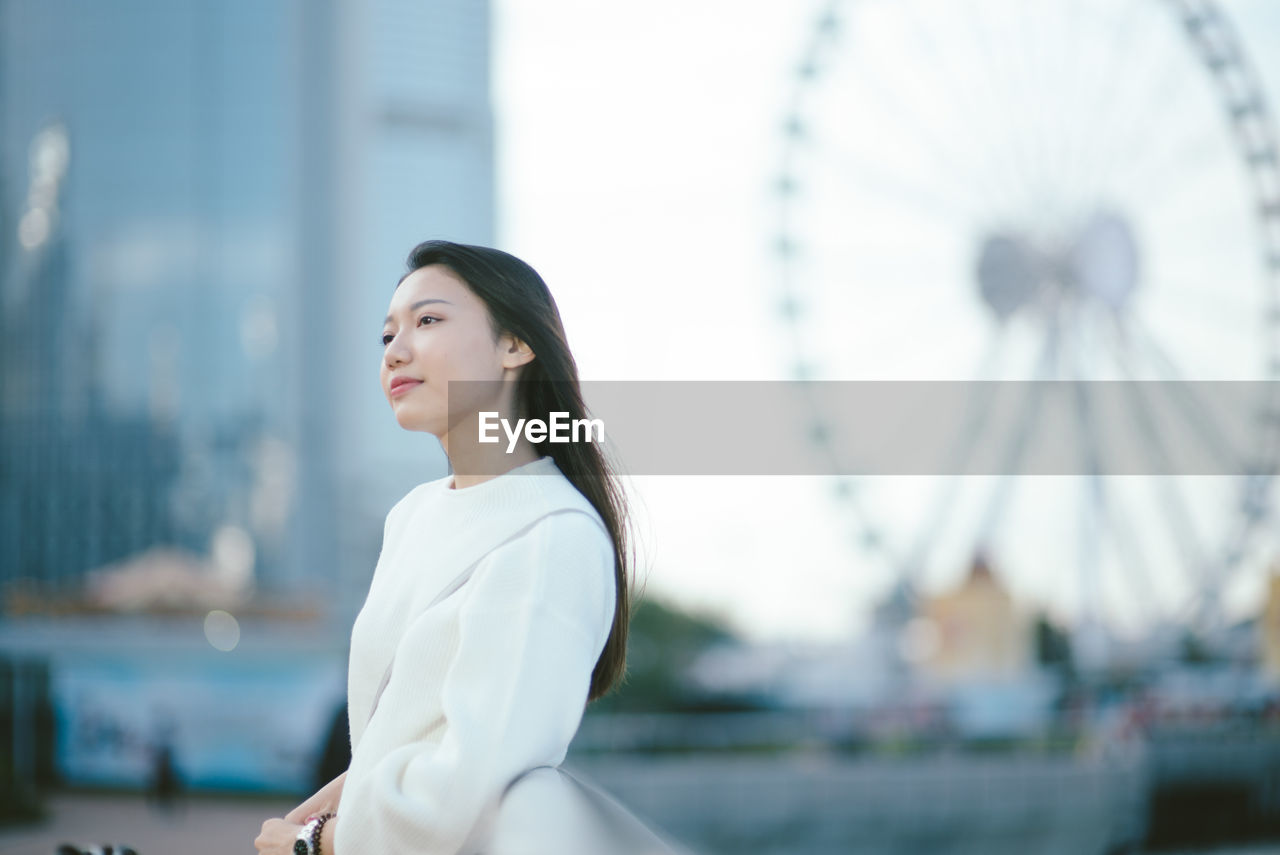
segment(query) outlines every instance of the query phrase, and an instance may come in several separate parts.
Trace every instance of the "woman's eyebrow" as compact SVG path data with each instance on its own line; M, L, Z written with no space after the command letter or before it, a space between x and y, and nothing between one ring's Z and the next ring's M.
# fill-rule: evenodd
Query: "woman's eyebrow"
M414 310L421 307L421 306L433 303L443 303L451 305L453 304L449 301L437 298L428 298L416 302L409 306L409 310ZM392 315L388 315L384 321L384 325L391 322L392 318Z

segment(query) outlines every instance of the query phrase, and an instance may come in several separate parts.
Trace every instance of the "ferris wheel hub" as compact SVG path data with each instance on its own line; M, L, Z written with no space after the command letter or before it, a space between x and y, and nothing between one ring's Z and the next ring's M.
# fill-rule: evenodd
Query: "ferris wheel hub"
M1073 278L1082 292L1099 300L1115 310L1123 309L1136 289L1139 269L1137 243L1128 220L1116 212L1102 210L1095 213L1085 224L1069 253L1069 263Z
M1046 303L1055 304L1068 299L1100 301L1113 311L1123 311L1135 291L1138 279L1138 254L1133 232L1126 218L1108 209L1094 213L1076 233L1067 239L1038 239L1029 232L1007 231L992 234L983 239L976 272L979 294L986 307L1002 322L1015 314Z

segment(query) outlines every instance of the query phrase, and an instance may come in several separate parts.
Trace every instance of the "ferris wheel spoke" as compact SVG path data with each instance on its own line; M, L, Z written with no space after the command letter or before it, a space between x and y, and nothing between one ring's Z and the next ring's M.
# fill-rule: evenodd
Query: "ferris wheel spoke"
M1245 483L1239 512L1236 516L1229 536L1222 545L1220 560L1214 565L1214 569L1234 567L1252 546L1260 529L1264 531L1267 526L1254 523L1257 511L1251 505L1257 501L1254 491L1260 489L1266 490L1270 480L1265 476L1254 473ZM1219 583L1225 580L1220 578L1212 581Z
M1160 283L1164 287L1161 294L1183 306L1197 317L1213 323L1222 336L1238 341L1241 329L1257 325L1265 330L1262 302L1246 299L1239 292L1214 292L1204 287L1203 282L1212 278L1212 273L1206 272L1197 282L1183 276L1166 276L1161 278Z
M1027 76L1025 69L1017 66L1019 59L1015 54L1014 47L1025 42L1020 33L1011 35L994 32L991 28L993 16L970 11L966 17L975 36L987 56L992 72L990 79L992 92L1002 92L1000 99L1009 115L1021 118L1023 132L1001 140L1001 149L1019 185L1022 210L1039 210L1039 180L1032 151L1035 142L1025 130L1037 128L1037 121L1043 106L1026 98L1025 87Z
M1202 608L1200 596L1194 589L1183 593L1179 601L1169 612L1172 625L1186 627L1195 625Z
M1022 218L1032 216L1042 219L1058 216L1056 195L1051 192L1054 179L1053 142L1062 137L1060 116L1052 97L1045 97L1053 86L1045 77L1045 56L1036 37L1036 21L1044 21L1044 14L1029 19L1027 14L1037 10L1034 4L1017 4L1016 29L997 38L992 30L984 28L974 15L974 29L990 50L991 65L1002 61L1003 69L996 77L1005 82L1006 102L1003 111L1006 135L992 151L1007 164L1018 183L1022 194L1015 209ZM995 45L1002 41L1008 48L1002 51Z
M1132 534L1133 528L1118 496L1108 492L1106 488L1106 476L1099 475L1094 478L1101 508L1106 516L1105 529L1110 535L1122 568L1121 575L1130 588L1134 601L1142 603L1147 620L1153 622L1167 609L1155 603L1155 576L1141 546Z
M1102 138L1094 161L1098 166L1094 194L1101 194L1114 185L1120 175L1126 175L1136 166L1140 167L1151 160L1151 145L1142 143L1142 139L1163 141L1172 135L1167 126L1172 119L1185 117L1177 108L1183 102L1179 96L1185 89L1187 74L1192 67L1185 56L1167 49L1149 54L1162 60L1158 67L1152 68L1156 60L1152 59L1141 70L1147 73L1135 73L1126 78L1133 83L1125 88L1126 100L1118 102L1119 109L1114 117L1103 115L1099 117L1099 124L1111 130L1110 134Z
M1058 78L1066 83L1060 103L1063 107L1055 151L1054 175L1059 176L1062 186L1081 187L1084 182L1086 140L1089 130L1077 117L1087 114L1097 100L1097 82L1094 75L1100 64L1086 61L1086 48L1094 43L1094 39L1082 34L1082 2L1067 3L1069 14L1064 29L1060 62L1056 70Z
M1150 402L1146 397L1139 382L1130 382L1129 387L1134 393L1122 397L1129 410L1130 415L1143 438L1143 445L1151 462L1163 473L1152 477L1157 478L1156 489L1160 508L1167 518L1168 529L1178 543L1180 555L1185 563L1189 581L1194 588L1202 587L1206 579L1205 551L1196 532L1195 521L1177 484L1177 476L1172 470L1171 461L1160 431L1151 414ZM1128 380L1135 380L1129 355L1112 334L1111 339L1116 351L1116 360Z
M1062 140L1072 132L1073 128L1064 98L1066 90L1052 62L1053 44L1060 41L1065 27L1060 15L1049 14L1056 7L1032 3L1018 3L1020 30L1026 37L1017 40L1019 58L1023 72L1020 76L1024 101L1032 105L1033 110L1021 115L1033 116L1030 129L1030 146L1038 206L1051 208L1056 218L1061 216L1059 194L1054 192L1054 185L1064 177L1059 155ZM1059 38L1050 38L1046 30L1052 28ZM1078 15L1077 4L1067 4ZM1056 97L1046 97L1045 92L1056 92Z
M1175 146L1161 147L1155 157L1141 158L1135 167L1118 179L1119 186L1126 188L1135 196L1143 199L1146 207L1156 210L1166 207L1198 186L1198 180L1209 175L1209 169L1222 163L1222 154L1227 150L1222 140L1213 136L1205 129L1190 135L1184 135ZM1203 211L1191 205L1183 216L1189 219L1203 217Z
M1134 75L1134 96L1114 122L1115 133L1107 139L1112 144L1099 152L1098 163L1102 168L1101 189L1140 183L1136 178L1159 172L1159 168L1183 157L1189 148L1188 137L1195 141L1206 128L1202 123L1187 124L1184 106L1188 89L1197 82L1190 77L1197 67L1193 59L1170 47L1157 54L1164 61L1145 76ZM1219 144L1214 153L1220 155L1223 147Z
M903 576L908 583L915 586L928 561L934 543L940 538L947 513L954 507L960 484L960 466L970 457L990 414L990 403L997 384L989 380L999 362L1007 338L1005 328L1001 326L980 359L976 376L983 381L980 395L968 396L961 430L945 458L950 464L946 470L945 483L937 490L922 523L916 527L916 535L911 539L902 568Z
M918 143L935 166L931 173L940 182L950 187L953 195L963 199L981 201L990 197L992 193L992 185L974 177L974 169L957 161L954 147L942 144L936 139L936 133L911 117L902 107L901 102L886 91L882 83L873 74L869 73L860 80L864 89L872 95L880 109L893 118L898 127L906 130L906 138Z
M1035 201L1035 191L1031 177L1032 169L1020 137L1015 135L1001 140L998 148L993 149L998 169L992 171L1003 176L1013 206L1008 210L1025 213L1038 211ZM979 62L978 67L983 71L989 93L1009 93L1001 82L1008 79L1009 69L994 69L992 61L1008 56L999 49L998 42L983 23L983 16L965 13L962 17L977 45L980 56L988 61ZM1026 114L1018 112L1019 105L1008 103L1010 99L1006 96L1004 105L1010 115L1018 116ZM985 118L979 112L978 120Z
M998 477L997 483L984 513L976 542L988 544L1016 485L1015 473L1023 458L1041 411L1040 402L1043 392L1044 381L1049 377L1056 354L1058 337L1055 330L1050 330L1045 340L1021 416L1021 421L1006 451Z
M941 130L923 123L900 93L888 91L882 78L873 68L857 65L858 73L852 75L851 83L857 84L873 98L876 106L921 145L938 168L934 171L939 181L948 182L962 197L981 201L1000 199L1006 204L1017 204L1022 197L1018 191L1018 174L1010 169L1009 157L999 154L1001 147L979 143L978 154L986 159L985 164L959 161L961 147L956 143L957 135L953 132L940 138ZM973 139L974 116L968 116L963 126L963 138ZM984 63L977 63L976 67L986 75L989 92L998 91ZM966 14L960 17L971 25L974 16ZM860 55L854 55L854 62L860 62ZM943 86L953 85L948 80Z
M908 177L897 171L892 171L865 161L845 150L837 152L828 147L814 147L814 156L820 168L823 163L827 164L852 187L873 190L879 197L896 203L918 216L933 220L952 228L973 220L976 214L974 208L956 204L957 200L969 198L960 194L952 200L945 199L914 176Z
M1078 161L1082 151L1097 152L1092 145L1099 130L1110 131L1110 125L1105 119L1114 113L1117 100L1132 83L1133 75L1121 74L1134 60L1136 52L1132 46L1140 42L1137 31L1143 4L1138 2L1126 3L1124 16L1114 25L1106 27L1106 40L1105 63L1090 64L1098 73L1093 76L1083 75L1089 95L1083 102L1088 105L1089 120L1087 126L1082 121L1070 138L1077 141L1077 153L1071 160ZM1091 165L1087 172L1072 175L1084 198L1095 198L1103 193L1097 156L1088 158Z
M1046 75L1045 89L1049 80L1058 82L1058 95L1050 100L1053 108L1047 112L1051 119L1048 152L1048 172L1051 182L1061 186L1076 186L1080 183L1076 153L1081 135L1080 122L1074 119L1081 113L1082 92L1089 84L1090 64L1081 60L1082 46L1089 44L1081 36L1081 3L1068 3L1066 20L1061 22L1057 39L1049 38L1043 52L1042 72Z
M912 4L901 4L898 9L904 17L911 36L920 47L922 55L928 56L940 88L956 96L948 101L958 104L958 114L950 113L948 119L970 118L981 115L981 105L965 82L966 78L954 65L935 37L932 28L926 25ZM991 126L987 123L971 121L965 124L969 131L966 139L976 143L976 152L983 153L997 150L992 136L984 131ZM982 160L981 154L975 155L975 147L971 145L963 157L963 163L972 164L968 169L975 176L988 176L991 170L978 167ZM991 182L979 177L984 195L990 196ZM966 192L966 198L973 198L970 194ZM936 16L930 15L930 21L934 20Z
M1016 115L1023 120L1021 135L1025 140L1027 180L1031 191L1030 199L1036 211L1042 211L1056 219L1061 215L1059 194L1054 192L1054 186L1060 177L1054 171L1054 141L1061 139L1067 126L1061 110L1061 81L1051 76L1046 46L1042 40L1044 23L1050 18L1051 7L1033 3L1018 3L1016 16L1018 23L1016 34L1010 39L1010 61L1013 68L1011 78L1016 84Z
M1135 539L1118 496L1109 495L1106 484L1106 466L1102 454L1102 445L1096 422L1094 405L1088 379L1073 366L1074 403L1082 446L1081 455L1085 463L1087 479L1096 503L1101 530L1110 536L1124 570L1122 574L1133 589L1135 600L1144 604L1147 619L1154 618L1159 610L1148 600L1154 590L1153 578L1143 551Z
M1232 444L1211 415L1212 409L1196 396L1183 372L1154 335L1136 317L1131 319L1130 327L1133 332L1133 339L1152 356L1151 361L1167 382L1160 385L1170 390L1170 394L1184 421L1190 425L1200 437L1202 442L1230 473L1245 471L1245 461L1232 450Z

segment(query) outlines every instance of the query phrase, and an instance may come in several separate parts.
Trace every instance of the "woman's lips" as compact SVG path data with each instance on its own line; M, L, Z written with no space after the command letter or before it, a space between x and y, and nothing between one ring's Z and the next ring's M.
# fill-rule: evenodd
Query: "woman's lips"
M397 397L421 385L421 381L403 381L392 387L389 393L391 397Z

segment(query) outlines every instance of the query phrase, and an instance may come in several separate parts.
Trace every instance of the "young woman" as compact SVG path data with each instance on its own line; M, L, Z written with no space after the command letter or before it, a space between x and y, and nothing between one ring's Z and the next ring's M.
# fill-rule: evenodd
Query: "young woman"
M369 594L352 628L348 696L353 755L349 769L282 818L267 819L255 844L261 853L293 853L298 834L314 835L322 855L456 855L485 849L490 825L487 818L509 782L529 768L562 762L587 704L603 695L624 675L629 606L626 505L598 443L532 443L522 435L509 451L507 437L494 444L476 442L479 412L494 411L509 419L586 418L576 370L554 300L540 276L527 263L495 249L430 240L412 249L381 334L383 390L400 427L437 436L453 474L416 486L389 511ZM571 811L569 787L555 774L526 776L521 797L543 824L555 826L557 810ZM483 384L448 384L452 380L491 380ZM451 594L448 589L469 571L471 575Z

